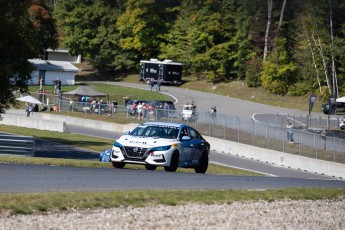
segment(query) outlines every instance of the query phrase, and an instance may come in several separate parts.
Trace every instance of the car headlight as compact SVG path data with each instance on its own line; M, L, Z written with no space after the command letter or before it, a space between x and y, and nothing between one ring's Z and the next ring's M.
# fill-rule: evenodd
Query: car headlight
M121 148L122 146L123 145L118 142L116 140L114 143L114 147L116 147Z
M171 145L167 145L169 146L160 146L152 148L151 151L166 151L170 149L171 147Z

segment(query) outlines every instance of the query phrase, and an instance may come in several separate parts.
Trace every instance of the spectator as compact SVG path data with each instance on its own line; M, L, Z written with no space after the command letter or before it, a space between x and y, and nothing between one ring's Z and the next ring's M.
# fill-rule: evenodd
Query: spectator
M138 118L136 119L142 119L142 107L143 107L142 103L139 103L137 107Z
M142 112L142 118L145 119L147 118L148 108L149 110L149 105L147 103L143 103Z
M126 112L127 105L130 99L130 97L126 96L122 98L125 100L124 101L125 111Z
M326 132L327 131L323 130L320 135L323 141L323 147L325 151L327 148L326 136Z
M151 92L154 86L154 82L151 78L150 80L149 78L148 83L150 87Z
M156 91L160 91L162 80L163 79L159 78L156 85Z
M287 138L290 143L294 143L293 134L293 126L290 121L289 123L288 121L287 128Z
M29 117L33 109L31 104L29 104L26 109L26 116L28 116Z
M61 82L58 77L57 79L53 81L54 85L54 93L59 93L59 92L61 89Z
M116 114L117 106L118 106L118 102L116 100L112 102L113 108L113 113Z
M154 106L152 105L150 105L148 109L149 113L150 120L154 120Z
M131 107L131 115L133 115L134 116L137 111L137 105L133 100L133 103Z
M73 112L74 103L72 99L71 99L69 103L69 111L72 112Z
M94 99L93 98L90 104L90 110L91 112L95 110L96 108L97 101Z
M43 76L41 76L39 80L40 91L41 89L42 91L43 83Z

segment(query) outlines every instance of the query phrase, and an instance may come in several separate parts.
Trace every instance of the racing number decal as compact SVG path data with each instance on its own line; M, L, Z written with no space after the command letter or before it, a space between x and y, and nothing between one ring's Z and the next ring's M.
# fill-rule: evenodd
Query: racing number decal
M190 148L186 148L188 147L182 149L184 150L181 152L183 152L183 156L185 157L182 157L186 160L191 160L192 158L191 154L192 156L192 149Z

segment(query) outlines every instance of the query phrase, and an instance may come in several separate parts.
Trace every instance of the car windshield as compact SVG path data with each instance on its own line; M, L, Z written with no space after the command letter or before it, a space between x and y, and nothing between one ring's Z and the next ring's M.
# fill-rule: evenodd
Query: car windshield
M148 137L156 137L170 139L176 139L178 135L179 131L179 127L170 126L162 125L147 125L143 124L135 128L135 129L129 134L133 136Z

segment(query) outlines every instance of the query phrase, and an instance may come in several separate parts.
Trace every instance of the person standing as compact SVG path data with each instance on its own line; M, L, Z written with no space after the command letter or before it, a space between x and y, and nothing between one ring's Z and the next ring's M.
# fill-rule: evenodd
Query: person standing
M140 103L137 105L137 110L138 118L136 119L140 119L138 120L142 119L142 107L143 107L142 103L138 102Z
M293 134L293 126L291 122L288 122L287 127L287 138L290 143L294 143Z
M151 92L152 91L154 86L154 82L151 78L148 82L148 83L150 87Z
M112 102L113 106L113 113L116 114L117 106L118 106L118 102L116 100Z
M163 79L159 78L156 85L156 90L157 92L160 91L162 80Z
M323 141L323 147L325 151L327 149L326 136L326 132L327 131L323 130L320 135Z
M154 106L152 105L150 105L148 109L149 111L149 118L150 120L154 120Z
M61 89L61 79L60 81L58 77L54 82L53 80L54 86L54 93L59 93Z
M130 99L130 97L126 96L124 98L123 96L124 104L124 109L125 107L124 111L127 112L128 112L127 109L127 105Z
M43 76L41 76L39 80L40 90L42 90L43 84Z

